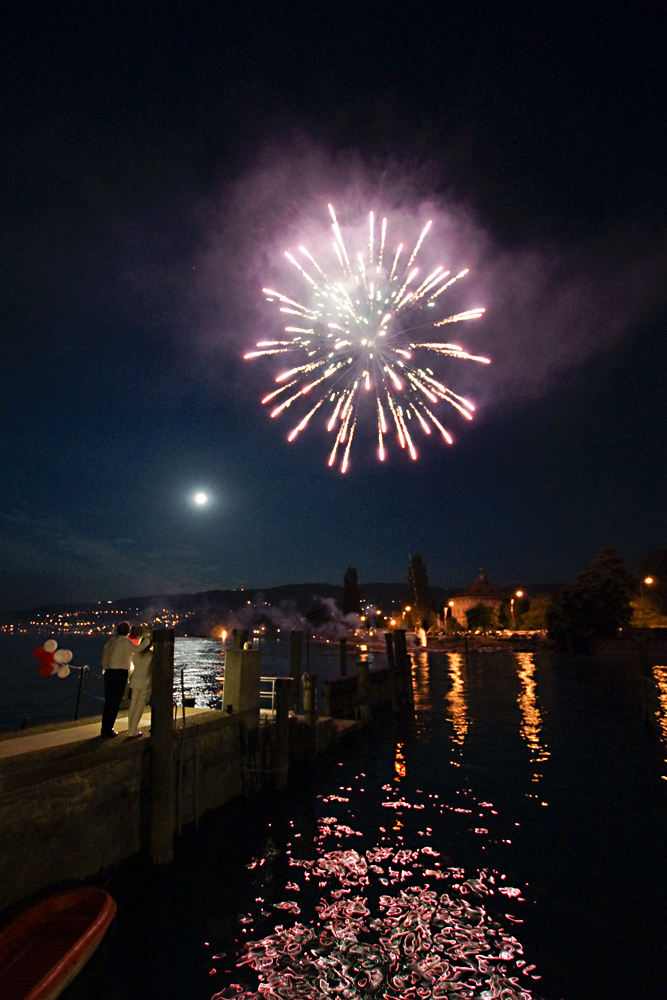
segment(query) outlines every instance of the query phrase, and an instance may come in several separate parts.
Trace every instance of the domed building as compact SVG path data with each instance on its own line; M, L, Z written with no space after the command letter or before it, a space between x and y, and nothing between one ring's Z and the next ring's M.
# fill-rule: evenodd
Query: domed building
M465 589L461 595L451 598L448 602L448 615L452 617L463 627L467 628L466 612L471 608L480 604L488 606L498 613L502 604L510 595L487 579L484 571L480 569L478 577Z

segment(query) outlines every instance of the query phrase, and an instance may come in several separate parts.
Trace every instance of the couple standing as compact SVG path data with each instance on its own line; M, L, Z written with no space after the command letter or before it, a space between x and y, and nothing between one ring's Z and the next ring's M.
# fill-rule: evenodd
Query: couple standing
M117 732L113 729L127 683L130 675L131 700L128 718L128 739L142 736L137 727L151 692L151 676L153 651L152 642L152 634L144 635L138 645L129 637L131 628L128 622L121 622L117 627L117 634L106 643L102 653L102 664L105 693L101 732L102 739L116 736Z

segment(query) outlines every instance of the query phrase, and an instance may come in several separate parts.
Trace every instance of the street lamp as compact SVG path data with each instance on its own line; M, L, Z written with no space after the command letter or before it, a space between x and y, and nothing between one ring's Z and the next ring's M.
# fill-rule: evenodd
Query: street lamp
M655 582L654 578L650 576L646 576L643 580L640 586L641 597L644 598L645 596L644 586L652 586Z
M519 598L523 597L523 590L517 590L510 600L510 613L512 630L516 629L515 628L514 605L515 598Z

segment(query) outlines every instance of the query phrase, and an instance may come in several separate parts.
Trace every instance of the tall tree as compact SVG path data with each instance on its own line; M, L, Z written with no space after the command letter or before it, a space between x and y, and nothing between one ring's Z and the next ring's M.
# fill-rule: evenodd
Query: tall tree
M416 554L411 557L408 572L408 580L410 591L410 597L412 609L411 619L417 626L428 627L430 615L430 588L425 564L421 554Z
M653 582L649 585L642 585L642 595L650 598L657 606L662 614L667 614L667 549L654 551L641 562L642 580L650 576Z
M551 604L551 598L548 596L540 596L531 600L528 609L522 613L519 619L519 625L522 630L536 630L544 628L546 615Z
M355 567L349 566L344 574L343 587L342 608L343 614L358 613L361 611L361 599L360 595L357 571Z
M632 609L630 601L633 589L633 579L615 548L601 549L593 561L572 583L562 588L547 611L546 619L549 635L555 639L561 649L584 653L589 651L591 643L595 638L614 638L620 629L629 627L632 616Z
M493 607L480 603L468 609L465 614L469 630L474 631L479 630L485 633L493 630L498 627L498 615Z

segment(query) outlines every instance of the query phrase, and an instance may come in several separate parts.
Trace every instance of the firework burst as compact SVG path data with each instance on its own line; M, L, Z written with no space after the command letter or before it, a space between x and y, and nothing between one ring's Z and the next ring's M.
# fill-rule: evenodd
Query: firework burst
M327 429L335 438L328 465L339 462L342 473L348 468L350 451L362 405L371 401L377 423L378 459L386 458L385 440L393 426L400 446L416 460L417 454L413 439L416 429L428 435L435 429L449 445L454 439L433 411L444 402L455 408L466 419L471 420L475 404L447 387L421 359L431 354L489 364L489 359L467 353L461 346L424 337L441 326L479 318L485 311L479 307L439 318L440 296L469 272L467 268L454 275L440 265L422 278L416 259L433 222L427 221L411 253L400 243L394 251L387 251L387 218L378 225L372 211L369 216L368 240L363 252L349 255L333 206L329 204L338 274L329 275L303 245L299 247L300 259L286 251L285 256L307 284L308 295L301 301L267 287L262 290L268 301L276 304L287 321L282 339L260 341L245 359L269 355L294 355L295 363L276 374L278 387L263 398L262 403L271 405L271 417L276 417L293 407L301 409L309 396L314 402L287 435L290 442L303 430L322 407Z

